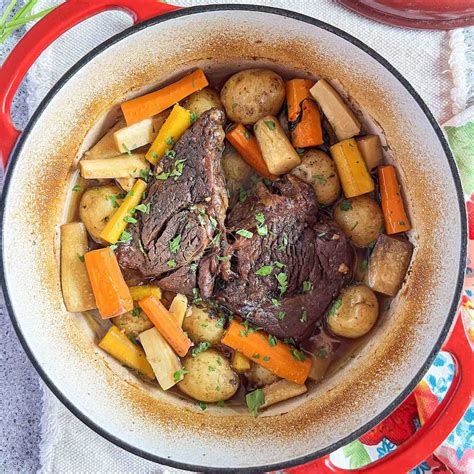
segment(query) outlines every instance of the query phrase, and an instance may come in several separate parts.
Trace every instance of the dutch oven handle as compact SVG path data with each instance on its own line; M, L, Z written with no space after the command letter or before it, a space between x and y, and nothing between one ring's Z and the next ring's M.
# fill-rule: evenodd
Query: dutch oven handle
M449 352L453 357L455 368L453 380L443 400L432 415L414 435L396 449L382 458L362 468L351 470L339 468L332 463L328 455L308 464L284 470L292 474L328 474L332 473L343 474L378 474L382 473L399 474L408 472L426 459L438 448L454 429L468 408L472 397L473 383L471 373L473 365L473 352L464 328L461 314L459 314L449 337L443 347L443 351Z
M68 0L57 7L31 28L19 42L6 59L0 69L0 158L5 170L10 155L20 134L13 124L11 117L11 105L16 92L28 70L42 52L62 34L68 30L86 19L106 10L120 10L126 12L132 17L135 24L149 18L175 10L180 8L153 0Z

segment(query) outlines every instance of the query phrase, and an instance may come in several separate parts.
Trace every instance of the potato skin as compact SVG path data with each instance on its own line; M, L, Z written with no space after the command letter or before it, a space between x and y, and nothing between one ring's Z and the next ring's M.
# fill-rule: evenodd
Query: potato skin
M348 338L357 338L362 336L369 332L377 320L379 312L379 306L377 298L373 291L365 285L361 284L357 284L346 288L341 294L339 299L334 304L329 313L328 318L328 325L331 331L336 335Z
M153 327L153 324L142 310L138 315L134 316L131 312L127 312L116 317L112 318L112 322L120 329L124 331L127 336L131 336L136 337L142 332Z
M379 205L374 199L366 195L360 196L344 200L337 204L334 210L334 220L341 228L347 236L351 238L354 244L360 247L368 247L383 231L383 216Z
M79 206L79 211L80 219L85 225L87 230L93 239L100 243L104 243L100 238L100 234L110 218L114 214L117 209L113 207L113 203L109 196L113 195L117 195L122 192L120 188L114 184L109 184L102 186L92 187L86 190L82 196ZM116 201L119 205L122 200L117 197Z
M279 377L273 374L265 368L256 363L253 363L250 371L246 373L247 378L256 386L262 386L269 385L279 380Z
M302 163L291 171L292 173L303 181L312 185L315 192L318 203L325 205L329 205L335 202L340 195L341 187L335 164L331 158L325 153L319 150L313 149L305 151L302 156Z
M209 402L215 402L231 398L236 392L239 386L239 378L236 373L232 371L229 361L217 351L213 349L209 349L194 356L189 355L182 361L184 369L188 371L182 381L177 384L178 388L184 393L198 401Z
M237 73L230 77L224 85L221 91L221 100L225 108L227 116L231 121L238 122L245 124L253 124L266 115L276 115L281 108L285 97L285 85L283 79L276 73L267 69L248 69Z
M223 327L218 327L218 320L210 317L207 310L193 305L191 309L184 318L182 327L187 333L194 343L204 342L210 342L211 344L215 344L219 343L224 333Z
M214 108L218 108L223 111L224 111L223 105L217 92L210 88L205 88L190 95L183 103L183 107L195 113L198 118L206 111Z

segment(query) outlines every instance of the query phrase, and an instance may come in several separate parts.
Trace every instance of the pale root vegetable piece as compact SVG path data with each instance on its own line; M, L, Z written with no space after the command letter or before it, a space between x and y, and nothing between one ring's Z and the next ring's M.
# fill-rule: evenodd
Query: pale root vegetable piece
M321 108L331 125L339 140L345 140L359 134L361 127L360 123L354 113L344 101L337 91L325 80L321 78L310 90L310 92Z
M198 119L204 112L213 108L217 108L224 111L223 105L217 92L210 88L207 87L199 91L195 92L189 96L183 101L182 106L195 114Z
M114 139L114 133L125 126L125 120L122 118L118 120L118 121L92 148L85 153L83 159L87 160L92 159L104 159L114 157L120 153L117 150Z
M166 110L154 117L148 118L129 126L124 126L114 132L114 140L116 148L120 154L128 153L132 150L136 149L153 142L162 126L166 120L170 113L170 110Z
M235 371L240 372L240 373L249 371L251 368L252 363L251 362L248 358L241 353L237 351L234 351L231 362L232 367Z
M375 323L378 317L379 311L379 306L377 298L373 291L365 285L361 284L356 284L345 288L330 310L328 316L328 326L335 335L348 338L358 338L368 333Z
M383 157L382 152L382 147L379 136L375 135L367 135L365 136L356 138L357 145L363 157L366 164L368 170L370 171L379 165Z
M236 149L231 145L227 144L224 150L221 160L222 166L227 183L234 185L237 189L243 183L245 183L254 173L253 169L246 163Z
M115 180L117 183L124 191L129 192L133 187L136 181L136 178L132 178L128 177L129 178L118 178Z
M331 146L330 151L336 165L344 193L347 198L353 197L368 193L373 191L375 187L364 160L354 139L348 139Z
M182 294L178 293L174 298L169 308L169 313L173 316L180 327L183 325L183 321L187 312L188 308L188 300L186 296Z
M265 368L258 364L253 364L249 372L246 374L248 379L255 385L260 387L271 384L281 379Z
M84 261L84 255L88 250L88 245L87 232L85 226L80 221L61 225L61 284L63 297L66 308L69 312L80 312L90 310L97 307L89 279Z
M245 125L249 124L253 124L262 118L268 115L276 115L282 107L285 96L285 85L283 79L276 73L267 69L248 69L236 73L229 78L222 88L220 97L225 108L227 116L231 121L239 122Z
M239 386L239 379L236 373L232 370L228 360L222 355L214 349L210 349L199 353L195 357L188 355L182 363L184 368L187 372L183 380L178 383L178 388L184 393L198 401L209 402L216 402L229 399L235 394Z
M375 291L381 293L391 296L395 296L401 287L410 263L413 251L413 245L408 241L395 238L383 234L379 237L369 260L366 281L367 285Z
M139 346L135 344L123 333L115 326L112 325L99 343L98 346L124 365L139 372L151 380L155 378L153 370L146 358L144 351Z
M316 382L320 382L324 377L331 363L332 359L329 353L326 357L312 356L312 361L313 361L308 377L312 380Z
M354 244L360 247L367 247L378 238L383 231L383 217L381 209L377 202L367 194L349 199L340 201L334 208L333 216L335 221L341 228L348 237L350 237Z
M180 360L171 347L161 335L156 328L151 328L141 333L139 337L141 343L143 347L148 361L152 368L160 387L164 390L168 390L182 379L184 375L182 370L182 366Z
M189 336L195 343L204 342L210 342L211 344L215 344L219 343L224 333L224 330L218 319L211 317L206 309L201 308L195 305L193 305L190 312L185 317L183 321L183 330L187 332Z
M100 235L101 239L114 245L120 238L127 225L126 218L133 214L135 208L141 201L145 190L147 186L146 182L140 179L138 179L130 192L129 192L120 206L109 220Z
M153 327L153 324L140 308L134 308L134 310L128 312L113 318L112 317L112 322L121 330L128 336L137 337L141 333Z
M302 161L300 165L293 169L291 173L298 177L303 181L313 186L318 203L325 205L330 205L340 196L341 187L335 164L331 158L325 153L319 150L313 149L305 151L302 156Z
M134 286L130 287L130 292L133 300L138 301L145 298L149 296L155 296L157 299L161 299L162 295L161 289L157 286L153 285L140 285L138 286Z
M268 115L259 120L254 127L254 132L261 150L263 158L268 168L269 172L275 175L281 175L289 172L301 163L301 159L289 140L276 117Z
M300 395L308 391L306 385L302 385L282 379L264 387L263 389L265 401L261 407L264 408Z
M99 237L101 233L108 222L122 202L122 198L120 197L121 191L116 185L110 184L106 185L88 188L83 194L79 206L79 213L80 219L84 224L91 237L97 242L104 243L104 240Z
M130 156L126 155L122 155L118 157L104 159L90 160L81 160L79 164L81 176L86 179L101 179L130 178L139 178L143 172L149 171L149 163L144 159L145 155L142 153L134 153Z

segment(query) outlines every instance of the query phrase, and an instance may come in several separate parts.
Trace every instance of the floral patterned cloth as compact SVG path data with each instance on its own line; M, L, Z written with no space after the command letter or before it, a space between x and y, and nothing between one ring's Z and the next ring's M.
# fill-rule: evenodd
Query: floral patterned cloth
M436 358L427 374L407 400L385 420L365 435L331 454L330 458L334 464L342 468L351 469L361 467L383 457L405 441L429 418L445 395L453 379L454 365L451 356L441 351ZM468 262L461 311L465 327L472 346L474 346L474 106L444 124L445 131L459 167L465 193L469 222ZM469 408L454 430L432 456L410 472L417 474L430 472L443 473L474 473L474 403Z

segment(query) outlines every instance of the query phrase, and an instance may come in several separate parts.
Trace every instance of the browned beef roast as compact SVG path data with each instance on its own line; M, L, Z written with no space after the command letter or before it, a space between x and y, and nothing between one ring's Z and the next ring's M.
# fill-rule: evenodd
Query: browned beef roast
M215 285L215 297L221 304L277 337L301 339L310 335L315 323L326 311L343 286L350 281L354 257L352 247L344 234L334 223L323 217L318 219L318 209L312 187L289 175L274 183L270 190L262 182L256 185L255 194L233 208L229 215L227 223L228 231L235 236L235 240L224 252L229 258L220 264L220 276Z
M190 295L197 284L197 268L205 252L211 253L218 247L219 237L224 231L224 223L228 202L221 162L224 138L223 126L225 119L224 113L217 109L212 109L201 116L175 145L173 152L167 154L158 164L154 174L149 181L146 197L143 202L149 209L149 214L137 212L138 222L126 229L133 236L130 242L120 244L116 251L117 258L122 269L127 273L147 278L154 277L159 278L159 286L163 289ZM209 257L203 261L207 270L209 266Z

